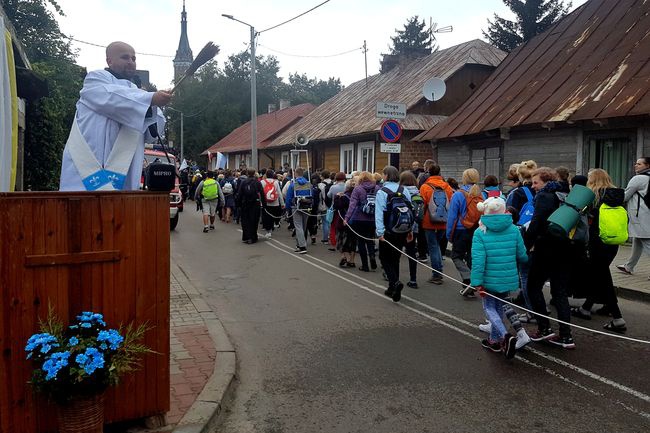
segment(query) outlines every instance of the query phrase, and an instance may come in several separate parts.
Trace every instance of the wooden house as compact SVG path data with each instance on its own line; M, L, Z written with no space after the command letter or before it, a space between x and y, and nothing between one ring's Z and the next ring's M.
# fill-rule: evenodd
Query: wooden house
M458 177L466 167L476 167L482 175L492 174L502 177L510 164L532 159L540 165L555 167L563 165L578 173L586 173L589 168L602 168L608 171L617 185L625 185L633 173L633 162L637 157L650 154L650 2L642 0L590 0L544 32L511 52L483 85L449 118L417 137L417 141L434 148L444 176Z
M266 147L265 152L277 160L284 160L295 145L298 133L308 137L309 145L299 148L308 151L309 165L313 168L344 172L348 175L356 170L378 171L389 163L396 166L409 166L413 160L423 161L434 156L431 145L414 142L412 138L429 129L459 108L490 75L505 56L503 52L478 39L445 49L437 51L425 57L398 64L387 72L368 77L352 84L319 106L301 120L283 132ZM406 105L407 111L406 118L399 121L402 126L401 153L382 153L379 129L384 119L376 117L376 107L379 102L401 103ZM423 97L423 84L432 77L439 77L445 81L447 88L445 96L440 101L430 102ZM306 161L302 160L293 165L306 165Z

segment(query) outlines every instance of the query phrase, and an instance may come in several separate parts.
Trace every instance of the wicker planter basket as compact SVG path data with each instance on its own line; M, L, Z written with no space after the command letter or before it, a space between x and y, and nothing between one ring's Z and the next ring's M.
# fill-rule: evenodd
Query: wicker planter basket
M57 414L59 429L60 433L103 433L104 409L104 395L100 394L95 396L75 398L65 405L57 405Z

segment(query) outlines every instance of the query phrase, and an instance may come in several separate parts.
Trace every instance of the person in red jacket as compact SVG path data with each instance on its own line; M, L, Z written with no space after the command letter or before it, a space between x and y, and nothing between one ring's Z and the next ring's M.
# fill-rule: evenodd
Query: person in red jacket
M420 188L420 194L423 200L425 209L422 225L426 236L431 266L436 271L432 271L432 277L427 281L437 285L442 284L442 254L440 248L440 243L444 240L446 233L447 215L452 196L454 192L447 182L446 183L440 174L440 167L434 163L430 165L428 170L429 176Z

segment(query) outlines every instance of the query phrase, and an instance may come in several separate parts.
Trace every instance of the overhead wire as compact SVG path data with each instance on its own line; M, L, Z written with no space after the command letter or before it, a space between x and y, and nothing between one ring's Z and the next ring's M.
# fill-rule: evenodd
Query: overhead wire
M260 31L256 33L260 34L264 32L272 30L281 26L297 19L322 6L330 1L331 0L326 0L321 3L302 13L290 19L278 24Z
M352 53L356 51L363 50L363 46L339 53L327 55L306 55L292 54L277 50L258 43L257 45L266 49L273 52L283 55L292 57L307 58L328 58L340 56Z
M92 46L101 48L105 48L108 46L86 41L85 41L70 37L69 39L73 41ZM139 55L150 56L168 58L174 58L174 56L168 55L156 54L152 53L134 52Z

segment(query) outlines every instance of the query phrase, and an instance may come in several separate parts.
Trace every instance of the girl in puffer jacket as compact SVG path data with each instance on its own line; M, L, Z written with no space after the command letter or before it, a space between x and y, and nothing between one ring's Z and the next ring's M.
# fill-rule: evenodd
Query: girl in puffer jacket
M471 281L472 286L479 289L479 293L482 297L484 310L490 324L490 337L482 341L483 348L496 352L503 352L508 359L514 357L517 346L517 337L513 336L508 333L501 317L505 305L502 301L509 293L519 288L518 262L523 263L528 260L524 243L519 230L513 223L511 214L506 213L506 205L504 199L497 197L492 197L477 205L478 210L484 213L480 220L479 228L474 232L472 244L472 258Z

